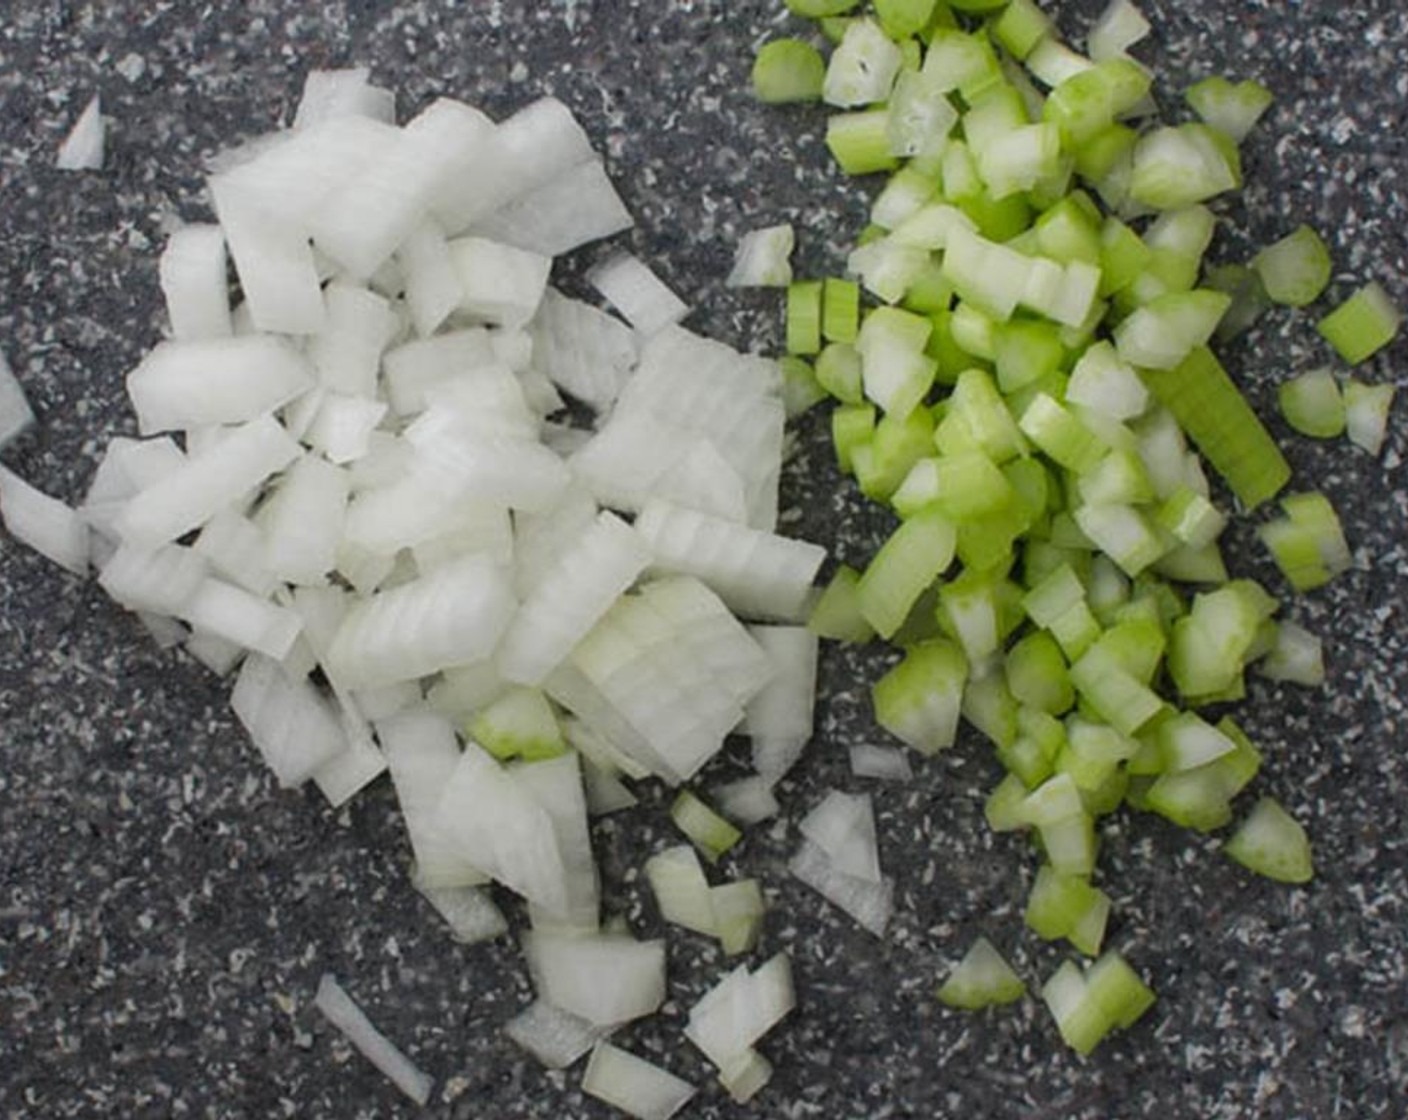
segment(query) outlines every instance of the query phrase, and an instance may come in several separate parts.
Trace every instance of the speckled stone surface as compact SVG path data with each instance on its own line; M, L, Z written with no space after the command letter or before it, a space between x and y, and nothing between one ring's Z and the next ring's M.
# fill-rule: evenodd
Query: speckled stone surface
M731 1106L680 1034L684 1011L724 968L702 938L672 934L670 1003L621 1039L705 1086L687 1115L845 1118L1402 1117L1408 1110L1408 770L1404 424L1400 402L1386 454L1378 462L1343 442L1288 441L1299 482L1323 486L1343 512L1357 569L1290 610L1325 639L1331 680L1318 694L1256 682L1239 713L1268 759L1254 789L1280 797L1311 829L1321 874L1303 890L1254 880L1227 863L1212 840L1122 813L1103 828L1102 880L1116 900L1112 939L1157 986L1161 1001L1140 1025L1082 1061L1061 1047L1039 1002L971 1017L942 1010L931 991L976 933L987 932L1034 985L1062 956L1022 931L1019 916L1035 863L1020 841L985 829L980 804L998 771L974 736L901 787L850 778L844 747L881 738L870 725L864 686L887 665L879 650L827 652L817 743L780 791L785 817L752 833L724 869L760 874L775 905L761 951L792 954L802 1006L766 1043L777 1079L748 1109ZM455 946L405 881L406 844L385 782L336 813L313 791L279 792L226 711L224 686L186 658L163 653L101 594L0 538L0 1113L7 1117L386 1117L414 1112L310 1010L318 974L332 969L381 1027L438 1079L431 1115L503 1119L607 1116L578 1090L579 1072L546 1075L498 1030L531 995L513 944ZM108 438L132 430L121 377L161 333L155 259L170 217L202 218L201 158L288 119L307 68L363 62L399 94L403 115L442 93L474 100L496 115L550 92L580 113L640 222L630 240L698 309L691 324L737 345L767 350L778 343L776 300L721 288L737 232L784 219L799 224L803 270L835 269L864 214L866 188L842 181L824 156L821 112L764 110L743 93L752 46L789 24L773 0L473 0L469 3L70 3L12 0L0 9L0 342L41 417L38 428L4 451L5 464L61 498L78 499ZM1333 241L1336 297L1372 276L1408 306L1408 16L1396 1L1147 0L1161 98L1171 107L1186 81L1214 72L1261 78L1279 103L1246 147L1247 192L1230 204L1213 255L1226 260L1307 220ZM875 792L883 864L897 878L898 915L880 944L784 874L798 819L828 785ZM886 528L838 479L813 416L784 483L789 528L863 562ZM668 831L662 792L646 786L643 809L596 829L608 900L648 934L660 930L633 868ZM1276 312L1225 354L1265 415L1279 379L1327 360L1307 315ZM100 173L62 174L51 167L58 142L94 90L110 118L108 166ZM1282 587L1241 524L1228 548L1236 569ZM1403 383L1408 347L1403 339L1362 373ZM1098 5L1070 3L1061 24L1076 42Z

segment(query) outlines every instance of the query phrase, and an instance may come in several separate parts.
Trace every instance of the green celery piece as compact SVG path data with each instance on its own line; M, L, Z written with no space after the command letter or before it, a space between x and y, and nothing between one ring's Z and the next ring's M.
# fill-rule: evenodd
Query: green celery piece
M839 165L848 174L857 176L895 170L898 166L898 159L891 154L889 136L889 113L885 108L835 114L829 117L826 134L826 144Z
M1229 857L1256 873L1281 882L1298 884L1310 881L1314 873L1310 843L1303 827L1272 798L1267 797L1258 801L1248 816L1227 843L1224 850Z
M823 349L816 359L814 370L818 384L830 395L844 404L860 405L864 403L861 356L852 344L832 342Z
M1171 630L1167 662L1170 674L1182 695L1186 697L1201 697L1224 690L1239 678L1262 623L1274 613L1277 604L1260 587L1251 581L1239 580L1213 591L1198 594L1188 614L1174 623Z
M827 398L828 392L818 383L813 366L803 358L785 354L778 362L782 377L782 396L785 414L788 419L793 419L803 414L816 404Z
M786 316L786 346L789 354L800 355L816 355L821 349L822 281L797 281L788 286L787 293Z
M921 314L932 316L947 311L952 303L953 293L952 285L943 274L942 265L932 259L905 292L901 305L904 309ZM927 344L925 353L939 361L940 355L931 353ZM940 360L941 372L944 364Z
M967 660L957 646L943 639L935 639L912 646L901 661L873 686L872 697L877 723L923 754L934 754L952 745L955 739L968 669Z
M795 14L807 18L820 19L842 15L854 9L860 0L785 0L786 7Z
M1114 123L1117 117L1143 100L1149 92L1151 81L1150 73L1131 59L1117 58L1099 63L1062 81L1048 96L1043 112L1043 119L1058 125L1066 150L1076 151Z
M836 451L838 464L842 471L849 473L854 469L853 459L855 451L862 447L868 447L873 437L876 425L876 409L872 404L841 404L832 413L832 440Z
M916 463L927 455L933 445L933 419L925 409L916 409L900 420L891 414L882 417L876 425L871 442L872 458L863 471L857 463L856 478L862 490L867 496L878 502L888 501Z
M1396 390L1392 384L1370 385L1350 378L1344 385L1347 435L1352 443L1374 456L1380 454L1386 437L1388 417Z
M762 102L773 104L816 101L820 99L826 66L819 52L810 43L792 38L771 40L758 51L752 71L752 83L755 96Z
M1052 25L1050 17L1043 12L1033 0L1012 0L993 24L993 37L1014 58L1020 61L1026 58L1041 40L1051 32Z
M872 560L861 577L858 587L861 613L881 637L889 638L898 630L921 593L947 569L953 558L956 542L956 532L950 520L936 508L915 515L902 523Z
M1002 464L1026 451L1027 445L991 374L981 369L971 368L960 373L949 401L949 416L962 421L969 436L994 463ZM936 431L936 444L944 454L963 448L946 446L942 425Z
M989 1006L1011 1003L1021 998L1026 992L1025 984L1001 955L985 937L979 937L938 990L937 998L947 1006L959 1009L974 1010Z
M985 677L970 679L963 693L961 711L962 717L999 749L1011 747L1018 735L1018 718L1019 705L1008 689L1001 673L992 673Z
M860 610L859 588L860 574L852 567L841 564L816 602L807 623L809 629L821 637L852 643L870 641L875 635L874 628L866 621Z
M1076 260L1099 266L1102 262L1102 215L1086 193L1078 190L1066 196L1039 216L1033 227L1037 236L1037 244L1042 254L1064 264Z
M1116 1027L1127 1029L1140 1019L1155 1002L1155 994L1134 971L1117 951L1111 949L1090 966L1085 975L1087 996Z
M995 832L1015 831L1026 828L1030 825L1023 812L1023 805L1029 789L1016 773L1009 773L994 789L984 803L984 816L990 828Z
M1061 328L1056 324L1041 320L1016 319L993 326L993 354L999 387L1004 394L1038 380L1062 367L1066 360L1066 350L1061 341Z
M715 862L742 839L741 832L690 791L685 790L680 792L672 804L670 814L672 820L710 862Z
M1222 134L1204 124L1185 124L1180 126L1158 128L1142 136L1135 149L1129 191L1133 202L1158 210L1170 210L1199 203L1241 186L1241 168L1235 145Z
M1360 364L1389 344L1396 336L1401 324L1401 314L1382 287L1376 282L1370 282L1317 323L1318 332L1333 346L1343 359L1351 364Z
M1032 400L1021 414L1018 424L1021 431L1025 435L1053 460L1067 469L1078 473L1094 468L1106 451L1106 446L1097 434L1092 431L1074 414L1046 393L1040 393Z
M959 642L971 664L982 662L999 650L1002 639L999 617L998 594L1000 574L969 569L938 587L937 621L945 633Z
M859 285L854 281L832 277L823 281L822 322L822 335L829 343L855 343L859 328Z
M1056 772L1069 774L1076 785L1083 793L1097 791L1119 766L1136 752L1139 743L1113 728L1072 716L1066 722L1066 743L1056 761Z
M1309 371L1281 384L1278 388L1278 399L1282 413L1289 424L1297 431L1312 438L1331 439L1343 434L1346 426L1345 404L1338 382L1329 370L1324 368Z
M1019 702L1054 715L1067 711L1075 701L1067 664L1055 639L1045 631L1034 631L1015 643L1006 653L1004 667L1009 687Z
M1025 924L1045 940L1051 941L1066 937L1091 909L1099 905L1104 892L1090 884L1085 877L1060 873L1047 864L1039 868L1028 898L1024 916Z
M1095 1049L1113 1027L1113 1022L1097 1002L1089 997L1085 976L1075 962L1067 960L1063 963L1044 985L1041 993L1064 1041L1079 1054L1087 1055Z
M1187 102L1205 123L1223 133L1236 143L1241 143L1260 118L1274 103L1274 97L1268 89L1255 81L1245 80L1235 84L1220 76L1212 76L1197 83L1184 92Z
M1225 342L1237 337L1249 329L1269 308L1270 302L1258 273L1248 265L1224 264L1207 270L1204 277L1205 286L1224 293L1231 297L1232 302L1213 336L1218 342Z
M1303 223L1290 234L1260 251L1250 263L1260 278L1266 295L1275 303L1298 307L1313 303L1323 292L1331 279L1332 263L1328 248L1315 230Z
M1163 710L1163 701L1152 690L1121 664L1120 660L1109 652L1093 646L1071 665L1071 678L1083 700L1100 718L1125 735L1132 735Z
M897 42L918 34L929 26L936 6L936 0L874 0L875 13L885 33Z
M1081 814L1037 826L1043 850L1052 867L1064 873L1089 876L1094 871L1098 847L1092 816L1085 810L1083 800Z
M997 747L996 752L999 761L1010 774L1016 776L1027 789L1034 788L1051 776L1054 771L1053 761L1047 754L1041 742L1029 735L1020 731L1020 716L1019 712L1019 734L1009 745ZM1059 729L1060 721L1054 721Z
M1290 478L1290 468L1278 446L1212 352L1205 346L1195 348L1181 364L1169 371L1141 370L1141 375L1154 396L1174 415L1183 429L1244 505L1252 509L1276 495Z
M975 451L942 456L937 467L940 492L939 505L956 523L1005 510L1014 503L1015 495L1005 475L984 453Z

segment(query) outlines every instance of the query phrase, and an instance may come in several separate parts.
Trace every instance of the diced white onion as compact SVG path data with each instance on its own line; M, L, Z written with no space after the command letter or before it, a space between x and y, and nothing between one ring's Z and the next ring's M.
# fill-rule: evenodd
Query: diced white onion
M689 308L646 264L630 254L622 253L598 265L588 273L587 280L643 337L649 337L670 324L679 322L688 314Z
M87 104L60 147L55 163L56 168L63 170L95 170L103 168L106 124L100 110L99 96L95 95Z
M295 787L310 777L312 772L345 749L342 728L330 704L309 681L290 679L276 661L257 653L246 657L231 696L231 707L269 767L284 788Z
M524 936L524 951L539 994L553 1004L601 1026L624 1023L654 1012L665 999L665 944L662 940L639 942L628 936L610 934L575 936L536 929Z
M34 422L34 415L21 385L11 369L3 354L0 354L0 449Z
M90 555L89 526L82 516L64 503L41 492L5 468L0 466L0 517L9 533L16 539L62 567L79 576L87 576Z
M694 1086L644 1059L605 1042L597 1042L582 1081L583 1091L640 1120L668 1120L694 1096Z
M591 1050L608 1031L585 1019L556 1007L541 998L536 1000L506 1024L505 1032L510 1039L549 1069L565 1069Z
M218 225L196 224L182 227L172 233L159 261L159 279L165 298L174 339L182 341L228 337L232 332L229 302L228 261L224 235Z
M374 1065L404 1093L419 1105L424 1106L429 1099L434 1079L414 1065L401 1051L376 1029L364 1013L330 974L324 974L319 983L315 1003L324 1016Z

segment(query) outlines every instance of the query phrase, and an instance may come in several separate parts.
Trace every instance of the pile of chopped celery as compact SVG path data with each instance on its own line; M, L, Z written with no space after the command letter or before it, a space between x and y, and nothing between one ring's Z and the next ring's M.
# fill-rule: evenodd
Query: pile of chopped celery
M1077 52L1033 0L786 0L821 33L765 44L754 65L755 92L766 102L824 101L828 149L846 173L885 176L842 276L797 279L786 289L787 378L829 400L837 463L865 495L893 511L899 526L862 572L839 567L810 620L819 635L848 643L886 638L904 657L872 690L876 721L925 755L953 745L962 719L987 739L1006 773L985 805L993 829L1028 831L1042 860L1025 914L1030 929L1098 960L1086 970L1068 962L1042 989L1063 1038L1083 1053L1145 1012L1154 996L1118 954L1103 950L1112 901L1098 884L1099 821L1128 807L1206 833L1232 824L1236 796L1256 778L1263 754L1232 718L1203 712L1244 697L1248 671L1313 687L1324 680L1319 641L1283 616L1276 597L1252 579L1231 577L1218 541L1232 512L1203 469L1209 464L1240 509L1251 515L1287 488L1291 467L1211 347L1251 325L1272 303L1303 308L1320 300L1332 276L1329 250L1303 224L1243 266L1208 268L1205 259L1219 220L1209 205L1243 184L1239 145L1273 101L1257 82L1209 78L1186 90L1181 122L1162 122L1150 68L1127 53L1150 29L1130 0L1113 0ZM1283 498L1284 516L1263 522L1258 533L1292 589L1318 588L1352 563L1330 500L1312 491ZM1324 438L1345 432L1377 454L1393 390L1316 372L1287 382L1281 393L1287 417L1298 429ZM1230 858L1268 877L1299 883L1311 877L1310 844L1292 815L1264 798L1223 847ZM1400 320L1387 293L1373 282L1317 324L1344 362L1362 363L1394 337ZM989 942L980 939L939 993L945 1003L972 1008L1015 999L1024 986Z

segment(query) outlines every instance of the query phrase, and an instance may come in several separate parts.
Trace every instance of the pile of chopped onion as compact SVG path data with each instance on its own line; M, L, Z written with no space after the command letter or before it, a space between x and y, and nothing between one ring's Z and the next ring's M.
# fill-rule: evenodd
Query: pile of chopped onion
M694 1092L689 1084L604 1041L620 1025L656 1012L667 997L666 947L603 919L589 818L635 805L631 782L691 783L737 731L752 738L760 775L719 794L742 824L777 811L771 790L811 736L818 638L804 627L825 549L776 533L786 411L780 367L680 327L690 308L635 256L607 255L587 276L610 311L552 288L553 257L627 229L632 221L580 125L560 102L543 98L497 124L472 106L442 98L397 127L392 95L353 70L310 74L292 126L219 155L208 179L217 222L174 231L159 261L171 331L126 377L141 439L112 440L80 508L72 509L0 470L0 512L10 533L79 576L96 569L98 585L160 637L232 680L231 707L281 787L313 782L335 807L389 772L414 856L409 877L461 942L501 936L511 925L488 889L491 881L525 899L528 928L517 930L539 999L504 1029L547 1067L563 1068L591 1053L582 1088L640 1117L666 1117ZM672 815L692 844L662 849L646 866L664 916L743 956L757 946L766 907L756 879L708 883L696 853L713 861L739 838L737 827L685 787ZM714 1063L729 1094L748 1100L772 1075L756 1044L794 1005L789 965L782 955L752 971L741 965L692 1013L687 1035ZM432 1085L325 976L316 1003L370 1060L421 1104ZM0 364L0 443L34 419L13 374ZM790 234L767 239L743 279L783 281ZM91 113L63 157L88 166Z

